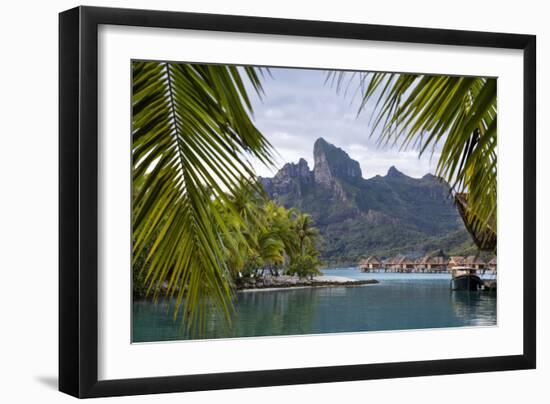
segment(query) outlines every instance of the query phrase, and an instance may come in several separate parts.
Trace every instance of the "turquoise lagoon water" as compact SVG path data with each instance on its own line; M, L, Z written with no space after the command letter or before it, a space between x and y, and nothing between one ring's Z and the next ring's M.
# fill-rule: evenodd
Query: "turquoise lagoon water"
M228 328L223 321L214 317L207 320L206 331L201 335L190 335L180 323L173 321L166 304L154 304L148 301L136 301L133 305L133 342L167 341L203 338L207 339L220 338L372 331L496 325L496 294L484 292L449 291L450 274L426 274L362 273L356 268L323 270L325 275L343 276L355 279L378 279L380 284L349 287L332 287L246 291L237 293L232 327Z

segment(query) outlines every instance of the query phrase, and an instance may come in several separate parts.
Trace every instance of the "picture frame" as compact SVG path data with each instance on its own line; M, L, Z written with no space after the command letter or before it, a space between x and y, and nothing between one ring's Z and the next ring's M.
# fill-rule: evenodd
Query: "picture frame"
M81 398L176 392L360 380L527 369L536 368L536 161L536 37L530 35L464 31L286 19L143 10L79 7L60 13L59 20L59 320L59 391ZM98 321L99 266L98 195L101 159L98 144L98 29L101 25L190 30L366 41L382 41L388 43L423 44L521 50L523 54L523 230L521 242L523 246L522 281L523 353L512 355L312 367L195 374L102 380L98 379L98 336L101 331Z

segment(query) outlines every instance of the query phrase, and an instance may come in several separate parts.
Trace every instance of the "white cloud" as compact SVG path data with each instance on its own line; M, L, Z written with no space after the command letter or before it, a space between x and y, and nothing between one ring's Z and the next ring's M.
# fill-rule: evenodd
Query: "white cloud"
M369 124L369 113L372 109L372 105L367 105L363 113L357 118L357 113L360 103L360 97L353 96L354 91L349 91L347 95L339 94L329 84L325 84L326 71L301 69L285 69L275 68L271 70L272 78L267 77L264 81L265 95L262 100L256 97L252 97L255 113L255 123L275 148L280 156L276 168L280 168L285 162L297 162L299 158L305 158L312 169L313 157L313 145L316 139L321 137L346 151L349 155L360 163L365 179L377 175L385 175L391 166L395 166L405 174L419 178L427 173L434 173L438 155L430 159L429 152L420 159L416 150L399 151L396 147L379 147L376 143L376 136L370 136L372 130ZM264 176L272 176L274 172L256 161L253 165L258 174Z
M284 113L282 110L273 108L269 108L271 109L267 109L264 113L264 116L267 118L281 119L284 117Z

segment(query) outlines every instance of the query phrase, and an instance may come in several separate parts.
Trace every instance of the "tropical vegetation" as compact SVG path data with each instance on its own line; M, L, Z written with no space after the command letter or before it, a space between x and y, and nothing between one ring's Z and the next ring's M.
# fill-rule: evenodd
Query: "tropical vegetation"
M310 215L300 212L295 208L288 209L265 197L248 193L244 193L247 197L235 202L242 220L232 221L232 213L225 209L221 216L227 218L229 232L223 234L226 254L226 261L235 282L240 283L251 278L260 278L266 275L277 276L281 274L296 275L303 278L319 274L320 261L318 247L320 242L319 231L314 225Z
M295 209L287 209L274 201L266 199L264 195L243 189L231 206L217 200L215 208L227 227L223 230L217 227L216 232L222 238L223 252L223 259L227 266L233 286L240 286L253 279L258 280L267 276L276 277L282 274L295 275L301 278L308 278L320 274L319 246L320 242L319 230L314 226L310 215L302 213ZM150 255L150 244L135 261L134 268L133 289L135 298L147 297L151 288L156 295L172 295L180 290L173 291L164 284L148 282L145 257ZM234 217L233 207L236 211L239 218Z
M226 260L226 243L231 233L227 224L244 225L244 217L237 212L236 200L243 189L257 188L250 160L254 158L271 165L273 152L271 145L257 129L251 120L252 108L244 83L246 79L261 96L262 90L260 81L261 69L231 66L135 61L132 65L132 126L133 186L135 190L132 214L134 269L138 266L144 270L143 281L147 286L147 293L158 299L159 285L164 285L169 296L175 297L177 302L174 316L181 312L187 324L202 322L207 309L212 309L211 304L226 317L230 318L232 303L232 280L230 268ZM244 236L234 233L233 243L241 242ZM224 216L220 213L219 204L224 205Z
M273 148L252 121L253 111L245 82L261 97L263 69L225 65L187 64L135 60L132 65L132 180L134 189L132 215L132 245L135 291L157 299L162 294L176 299L175 318L180 314L186 324L204 323L206 311L217 310L227 319L231 319L233 288L238 279L267 272L275 276L282 271L303 276L310 276L319 270L318 233L308 215L267 200L252 168L251 161L256 159L270 166L273 162ZM421 154L442 143L437 173L447 179L457 195L464 194L465 219L475 239L484 248L485 233L496 234L496 84L495 79L397 74L363 74L361 80L364 96L360 113L369 99L376 98L378 109L374 116L374 132L380 131L380 141L418 147ZM346 77L343 73L336 77L339 86Z

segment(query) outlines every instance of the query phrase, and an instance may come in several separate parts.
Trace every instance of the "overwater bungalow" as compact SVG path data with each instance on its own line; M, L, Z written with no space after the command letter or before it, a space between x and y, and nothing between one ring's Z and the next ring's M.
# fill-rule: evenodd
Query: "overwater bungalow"
M397 261L398 257L392 257L387 259L383 262L383 266L385 270L385 272L396 272L397 268Z
M405 256L398 256L394 258L393 259L390 268L391 269L395 272L411 272L413 271L415 266L415 262L411 259Z
M464 265L475 269L484 269L488 266L487 265L482 259L476 256L469 256L465 258L465 260Z
M448 261L447 266L449 271L450 271L456 267L461 267L465 265L465 257L461 256L451 256Z
M418 257L414 262L414 266L415 272L424 272L426 268L424 263L423 260L424 257Z
M378 271L382 269L382 262L378 257L374 256L370 256L360 261L359 266L362 272L374 272Z
M451 271L456 267L467 267L479 270L487 269L488 264L479 257L472 255L467 257L461 256L450 256L448 263L448 270Z
M422 272L447 272L447 259L443 256L426 256L421 258L419 264L417 264L417 268Z

